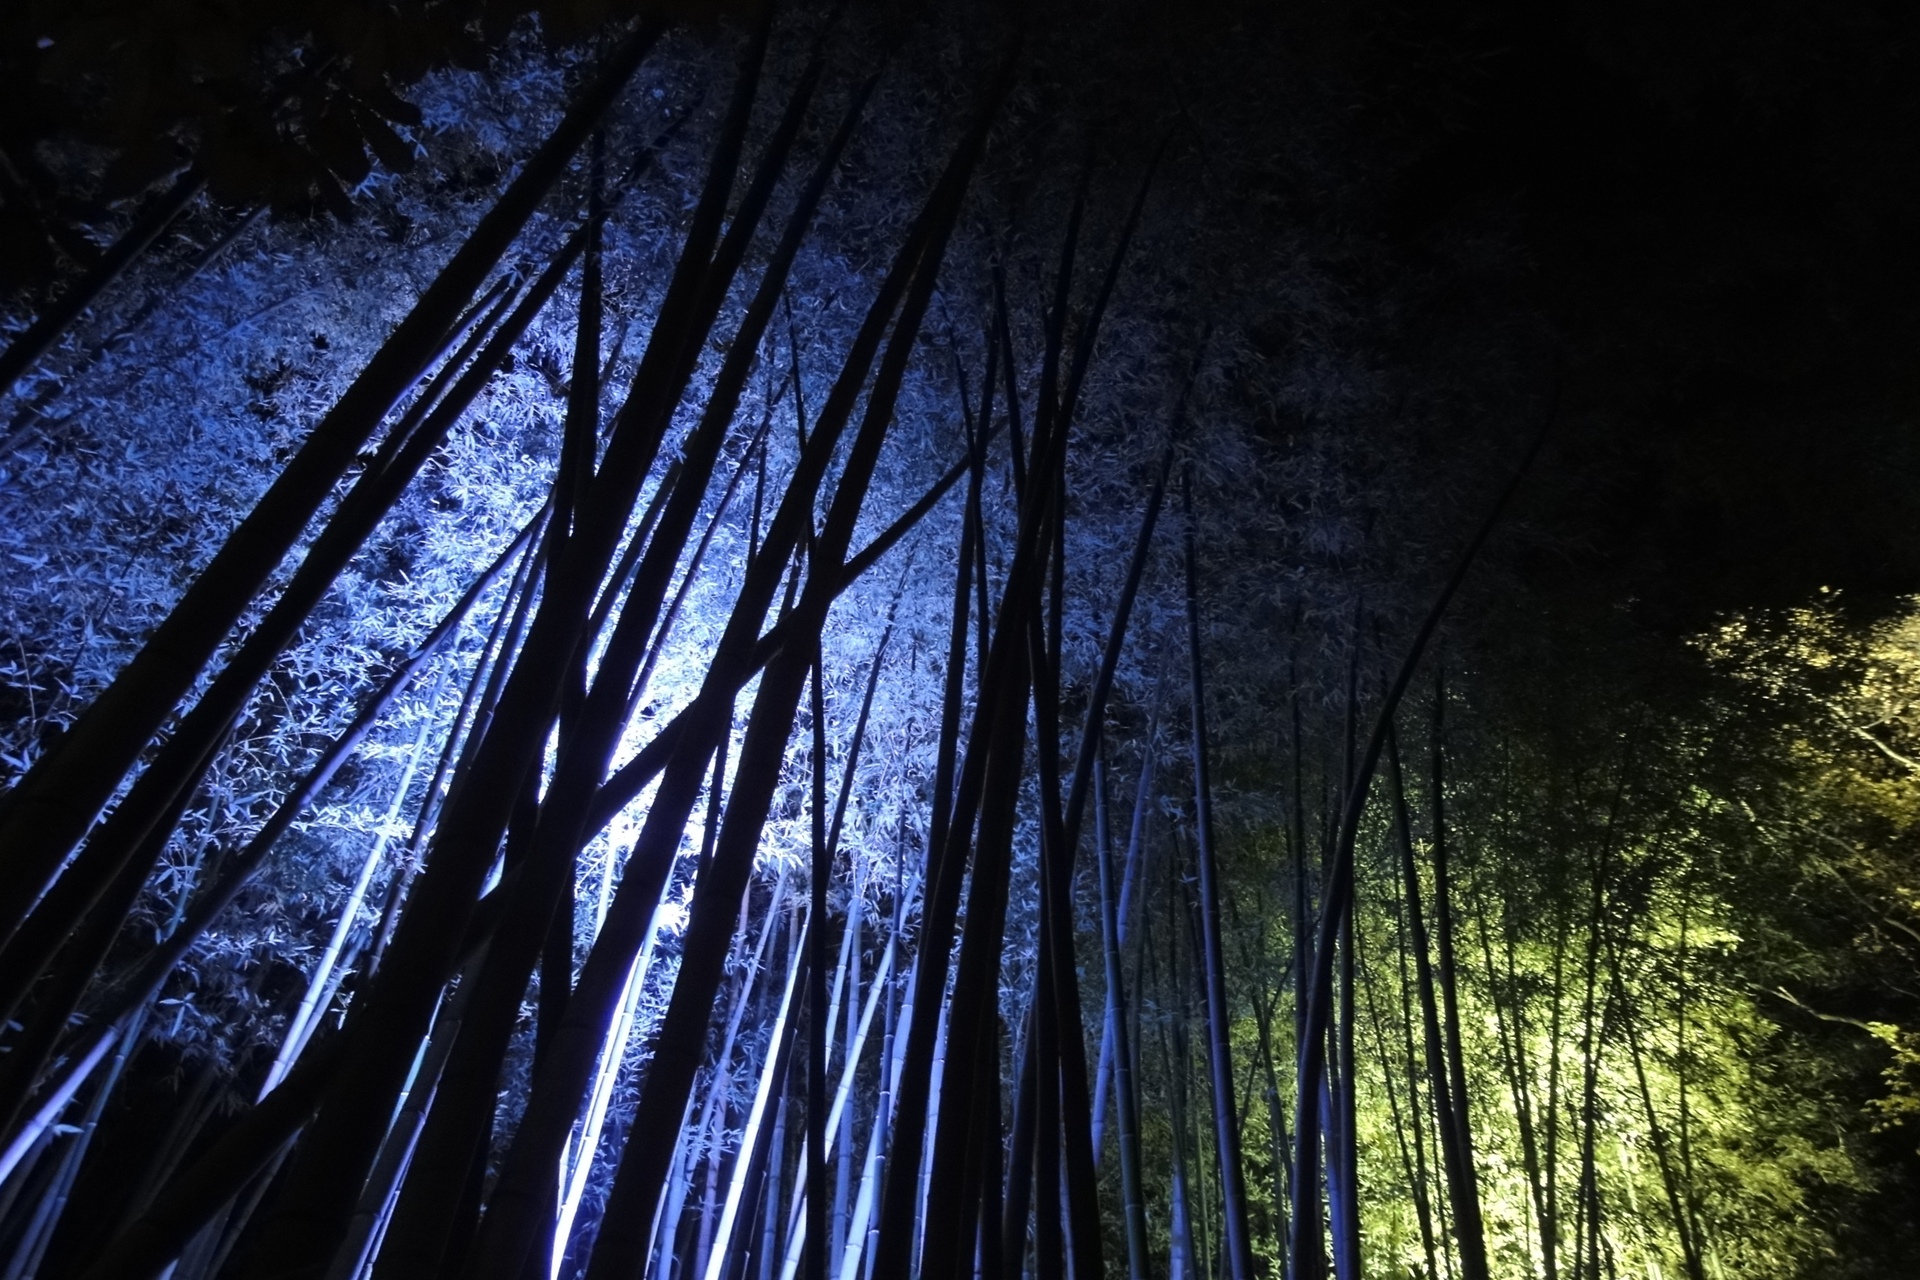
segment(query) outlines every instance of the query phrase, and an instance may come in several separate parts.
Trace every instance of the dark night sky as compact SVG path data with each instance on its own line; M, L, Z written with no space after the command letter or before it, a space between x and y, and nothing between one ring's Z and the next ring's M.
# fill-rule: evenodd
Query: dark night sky
M1869 601L1909 592L1920 579L1913 355L1919 335L1920 74L1913 57L1920 7L1889 0L1777 0L1766 4L1459 0L1403 5L1383 0L1331 0L1286 8L1229 0L1190 5L1141 4L1023 10L1022 17L1115 45L1118 64L1151 65L1169 31L1185 27L1199 58L1185 72L1203 78L1216 51L1257 45L1277 52L1272 69L1240 59L1247 100L1278 102L1302 68L1338 98L1346 141L1388 178L1370 189L1365 217L1416 272L1439 228L1497 227L1529 266L1524 304L1542 313L1563 348L1563 419L1525 514L1551 528L1587 585L1636 603L1659 630L1687 631L1722 609L1789 602L1827 584ZM161 117L240 90L182 75L183 55L126 36L156 11L109 0L91 27L66 6L20 4L0 17L0 62L13 67L0 91L0 142L18 154L32 137L69 126L19 71L57 57L128 59L168 90L137 111L109 93L88 126L131 154L152 143ZM450 54L437 27L410 46L384 35L374 56L340 6L286 0L216 20L270 46L275 24L318 25L321 37L404 84ZM246 139L227 138L225 154L262 185L308 182L307 170L246 169ZM585 28L608 5L571 0L540 7ZM218 71L220 41L181 30L173 38ZM1001 25L991 6L943 16L984 32ZM1549 557L1538 568L1548 580L1566 574L1568 561ZM9 269L31 237L8 232ZM125 87L138 77L117 73L100 82ZM1154 97L1145 83L1112 91ZM914 23L917 6L887 6Z
M1537 297L1566 346L1566 414L1542 497L1585 532L1594 553L1579 566L1647 604L1655 623L1693 625L1714 609L1794 601L1821 584L1850 588L1863 598L1913 591L1920 559L1912 494L1920 463L1914 444L1916 303L1920 78L1911 56L1920 12L1906 4L1786 2L1766 5L1456 4L1380 14L1361 77L1377 95L1380 128L1417 154L1399 189L1396 223L1409 236L1464 209L1509 210L1535 270Z

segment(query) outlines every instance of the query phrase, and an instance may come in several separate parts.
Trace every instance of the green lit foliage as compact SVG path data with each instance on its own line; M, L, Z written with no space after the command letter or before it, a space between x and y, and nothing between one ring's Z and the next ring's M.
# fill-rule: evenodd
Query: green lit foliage
M1783 785L1755 796L1737 797L1762 837L1802 866L1795 896L1851 933L1846 959L1818 957L1777 993L1805 1014L1861 1032L1884 1048L1883 1093L1869 1104L1883 1125L1902 1127L1912 1141L1920 1111L1920 1010L1889 991L1860 991L1859 975L1877 969L1910 969L1920 950L1920 879L1914 857L1920 824L1920 604L1909 599L1888 617L1863 622L1851 616L1832 592L1801 608L1773 616L1735 619L1701 642L1708 656L1760 699L1772 724L1765 743Z

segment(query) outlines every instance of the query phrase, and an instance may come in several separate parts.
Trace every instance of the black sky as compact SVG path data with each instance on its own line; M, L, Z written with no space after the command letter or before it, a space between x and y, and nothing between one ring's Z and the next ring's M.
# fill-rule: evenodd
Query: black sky
M1366 36L1356 65L1383 142L1414 157L1402 173L1393 223L1411 243L1450 218L1509 218L1533 271L1532 289L1563 345L1566 393L1561 434L1540 496L1591 550L1577 568L1638 601L1657 625L1692 626L1716 610L1793 602L1822 585L1874 600L1915 590L1919 560L1914 366L1920 299L1920 70L1913 57L1920 5L1786 1L1769 4L1449 4L1355 11Z

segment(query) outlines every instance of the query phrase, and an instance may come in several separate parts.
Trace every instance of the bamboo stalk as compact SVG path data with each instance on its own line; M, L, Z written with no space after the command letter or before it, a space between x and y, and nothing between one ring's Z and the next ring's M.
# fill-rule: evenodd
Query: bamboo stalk
M0 934L10 934L59 872L61 865L155 732L311 519L379 422L423 368L456 316L519 232L569 159L657 39L662 25L648 22L623 41L558 126L352 385L130 664L0 803L0 843L10 871L0 886Z
M1124 1222L1129 1280L1144 1280L1148 1264L1138 1117L1132 1067L1132 1050L1127 1017L1128 1004L1124 982L1118 896L1107 835L1105 782L1102 762L1097 758L1094 765L1095 854L1099 873L1102 930L1108 1005L1107 1022L1116 1060L1115 1087Z
M1183 491L1186 512L1185 573L1192 716L1192 747L1195 796L1195 849L1198 868L1203 948L1203 977L1206 1000L1215 1141L1221 1188L1227 1273L1235 1280L1252 1280L1253 1268L1229 1045L1231 1014L1227 1001L1220 916L1220 894L1213 823L1194 530L1189 477Z

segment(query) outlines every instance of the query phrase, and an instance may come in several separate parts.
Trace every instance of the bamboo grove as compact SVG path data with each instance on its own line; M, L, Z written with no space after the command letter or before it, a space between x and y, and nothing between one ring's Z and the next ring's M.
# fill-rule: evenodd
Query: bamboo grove
M1747 918L1713 832L1739 819L1733 786L1657 786L1706 750L1698 737L1619 714L1568 755L1478 705L1472 629L1452 621L1499 548L1557 410L1541 379L1503 408L1514 428L1426 518L1412 569L1381 585L1296 578L1256 620L1215 538L1242 518L1216 455L1234 338L1196 290L1148 343L1132 307L1153 274L1177 132L1063 166L1043 196L1009 198L1004 157L1031 127L1021 43L971 49L962 96L919 134L897 214L835 228L839 183L899 105L887 83L914 31L881 38L833 15L771 11L708 46L709 107L629 128L634 84L684 37L653 20L604 39L499 194L274 467L270 484L70 722L22 756L0 807L0 1249L6 1276L766 1280L889 1277L1445 1278L1784 1275L1826 1248L1803 1188L1857 1176L1778 1079L1771 1006L1732 970ZM354 675L303 703L302 658L357 584L396 522L440 521L444 585L403 636L345 648ZM549 432L510 444L520 497L494 505L448 497L476 422L536 371L550 390ZM676 212L645 308L621 300L623 221L666 189ZM26 330L0 362L20 394L86 299ZM823 305L798 305L820 236L869 264ZM250 933L236 921L318 874L317 910ZM161 227L200 192L184 178L152 207ZM187 1018L221 1027L217 1052L189 1048Z

